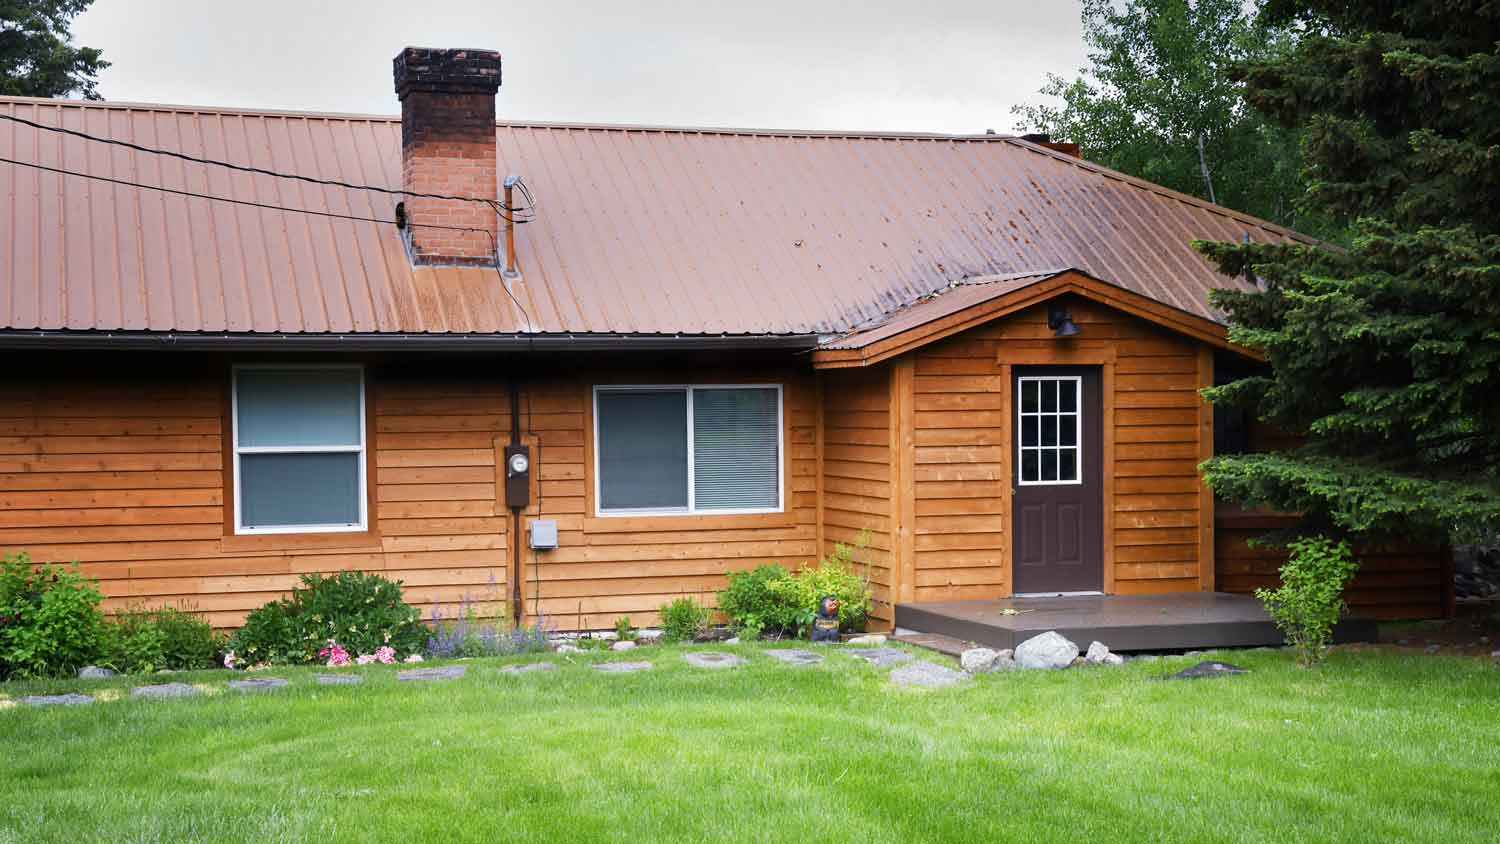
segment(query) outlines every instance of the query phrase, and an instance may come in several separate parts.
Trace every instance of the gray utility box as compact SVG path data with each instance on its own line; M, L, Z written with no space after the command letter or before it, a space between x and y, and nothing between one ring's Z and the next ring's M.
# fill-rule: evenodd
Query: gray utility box
M556 520L532 520L529 524L530 547L535 550L542 550L555 549L558 545L558 530Z

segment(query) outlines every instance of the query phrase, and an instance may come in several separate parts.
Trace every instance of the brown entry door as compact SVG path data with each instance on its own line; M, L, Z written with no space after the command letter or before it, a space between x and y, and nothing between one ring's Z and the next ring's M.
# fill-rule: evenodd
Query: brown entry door
M1102 418L1100 375L1097 367L1016 367L1012 386L1015 427L1012 482L1013 590L1017 594L1100 591L1103 586Z

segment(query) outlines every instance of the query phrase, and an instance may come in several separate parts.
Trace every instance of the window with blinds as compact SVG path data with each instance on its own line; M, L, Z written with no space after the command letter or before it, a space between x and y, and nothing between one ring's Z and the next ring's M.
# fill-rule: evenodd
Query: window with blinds
M323 366L271 365L235 367L234 372L232 419L235 528L237 533L354 531L366 529L365 431L363 370L358 366Z
M697 386L601 387L595 389L595 496L600 515L775 512L782 509L782 394L779 386Z

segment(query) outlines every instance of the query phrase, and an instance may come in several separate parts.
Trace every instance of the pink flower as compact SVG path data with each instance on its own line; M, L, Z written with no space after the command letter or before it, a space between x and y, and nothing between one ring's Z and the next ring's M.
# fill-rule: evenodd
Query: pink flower
M329 639L328 646L318 652L318 657L326 657L328 667L337 667L349 665L351 661L348 652L334 640Z
M419 663L423 661L423 658L421 654L413 653L406 658L403 662L410 663Z
M372 654L367 654L363 655L359 655L355 661L357 665L367 665L376 661L377 657Z
M385 664L392 664L396 661L394 649L388 646L382 646L374 652L372 659Z
M239 663L238 659L233 651L230 651L225 654L223 662L225 668L232 670L236 669Z

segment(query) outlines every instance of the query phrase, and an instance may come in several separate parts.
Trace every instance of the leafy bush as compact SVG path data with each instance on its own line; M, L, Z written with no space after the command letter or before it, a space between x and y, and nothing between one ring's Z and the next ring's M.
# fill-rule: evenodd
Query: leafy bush
M242 628L230 639L230 649L241 663L312 663L331 639L339 642L350 654L371 654L387 644L402 656L420 651L429 632L421 623L420 612L403 601L401 584L374 574L347 570L327 577L317 574L303 575L302 584L287 598L273 601L253 611Z
M148 673L159 669L194 670L215 667L223 645L222 637L216 634L208 623L191 613L178 608L165 607L151 610L133 609L117 614L111 627L105 661L116 669L130 673Z
M692 641L708 629L710 618L710 611L691 597L684 596L660 607L660 615L664 638L670 642Z
M1310 537L1290 543L1291 555L1280 571L1282 585L1275 590L1257 589L1255 593L1291 645L1297 650L1299 662L1306 667L1316 664L1325 658L1333 627L1346 609L1342 594L1357 568L1348 542L1335 542L1325 537Z
M867 622L871 598L871 592L867 578L854 572L851 567L853 550L846 545L835 545L835 551L816 566L799 571L794 577L772 583L769 588L800 610L799 628L810 626L822 596L831 595L838 599L840 628L845 631L862 630Z
M810 626L815 617L819 601L824 595L833 595L840 600L840 628L847 630L862 630L867 621L871 597L868 579L852 570L853 547L838 544L832 554L815 566L802 569L794 574L777 564L762 565L753 570L730 573L728 587L719 595L719 606L742 637L749 638L759 635L762 630L800 633Z
M99 606L102 596L96 582L82 574L75 565L33 564L26 552L0 556L0 677L37 677L69 675L98 657L105 642L105 621Z
M792 575L780 564L764 564L751 570L728 573L728 584L718 597L719 607L741 637L750 638L765 630L792 630L797 627L799 611L788 595L773 590L772 584L790 579Z
M453 616L449 618L441 608L434 608L431 614L433 633L428 639L427 650L430 655L437 658L500 656L547 650L548 644L545 630L539 625L534 627L516 626L511 623L507 612L497 618L486 619L481 616L481 607L466 596Z

